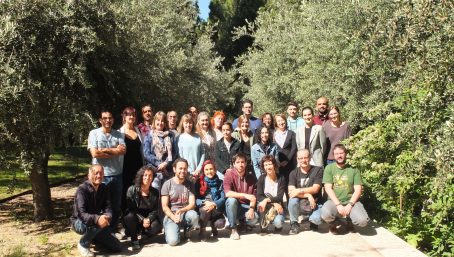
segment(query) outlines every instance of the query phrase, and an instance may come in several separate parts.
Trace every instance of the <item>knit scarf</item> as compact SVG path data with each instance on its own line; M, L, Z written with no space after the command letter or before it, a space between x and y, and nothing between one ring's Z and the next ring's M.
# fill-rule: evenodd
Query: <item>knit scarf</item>
M167 153L168 158L172 159L172 153L171 149L172 145L169 135L169 131L161 131L153 130L152 133L152 143L154 147L154 152L158 160L162 161L163 156Z
M199 192L201 196L206 196L207 192L208 189L210 194L213 200L219 199L221 196L220 188L223 181L219 179L217 175L216 174L213 178L209 178L205 176L201 176L199 181L200 183L200 192Z

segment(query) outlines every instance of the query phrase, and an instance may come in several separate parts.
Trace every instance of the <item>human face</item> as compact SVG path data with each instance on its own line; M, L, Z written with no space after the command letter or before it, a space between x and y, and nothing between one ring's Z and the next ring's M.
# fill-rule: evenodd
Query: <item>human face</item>
M272 126L272 119L271 115L268 115L268 114L264 116L262 121L265 126L270 127Z
M249 129L249 120L245 119L241 122L240 127L240 129L244 132L248 131Z
M104 171L102 166L100 166L96 165L95 167L94 165L88 175L88 178L93 185L93 186L97 187L102 183L104 175Z
M142 180L142 184L145 186L149 187L153 180L153 171L151 170L146 170L144 173Z
M284 131L286 128L286 120L284 119L280 116L276 116L276 123L277 127L279 130Z
M264 167L264 169L267 175L275 175L276 173L275 168L272 162L273 161L265 161L263 165Z
M181 161L176 164L177 165L173 168L175 175L175 176L179 181L184 180L186 176L188 171L188 167L186 163Z
M231 135L232 131L229 125L223 125L222 128L222 133L224 137L224 139L228 139L227 140L231 139Z
M171 127L173 128L176 127L177 121L177 113L173 111L172 111L167 114L167 117L170 128Z
M184 121L183 124L183 129L185 133L190 133L188 134L192 133L193 124L191 120L186 120L188 121Z
M214 168L213 164L208 164L204 166L204 175L209 178L211 179L212 178L216 175L216 172Z
M196 117L198 113L197 108L193 106L192 105L189 109L190 114L191 112L192 117Z
M328 99L324 97L319 98L316 102L316 108L320 113L325 114L327 111L329 103L328 105Z
M260 138L262 143L267 143L269 139L269 132L267 128L262 128L260 132Z
M307 126L312 126L313 122L313 115L309 109L305 109L303 112L303 118Z
M300 150L297 154L297 158L298 166L304 169L309 168L310 166L310 156L309 152L305 151L300 152Z
M143 120L147 122L151 122L153 114L152 109L151 107L147 106L142 109L142 114Z
M165 122L163 118L164 117L156 117L154 124L155 129L158 131L163 131L165 127Z
M207 131L209 127L209 117L205 115L202 115L200 118L200 125L203 130Z
M246 160L245 160L242 158L237 158L234 163L234 167L238 172L240 175L245 173L246 168Z
M337 148L335 148L333 154L334 152L334 156L336 163L337 164L341 166L345 164L346 162L346 153L343 149Z
M331 109L329 113L329 117L332 122L338 122L340 120L340 116L336 109Z
M214 124L217 129L221 128L223 124L223 120L222 116L219 115L215 117L214 120Z
M290 105L289 107L288 105L287 112L289 116L290 117L294 119L298 118L297 117L298 109L296 106Z
M124 120L126 124L133 125L135 123L136 119L136 114L133 112L127 112L125 113L124 114Z
M242 110L243 114L249 117L252 113L253 109L252 105L249 103L244 103L242 107Z
M114 120L112 114L109 112L103 112L99 121L102 127L106 129L110 130L113 124Z

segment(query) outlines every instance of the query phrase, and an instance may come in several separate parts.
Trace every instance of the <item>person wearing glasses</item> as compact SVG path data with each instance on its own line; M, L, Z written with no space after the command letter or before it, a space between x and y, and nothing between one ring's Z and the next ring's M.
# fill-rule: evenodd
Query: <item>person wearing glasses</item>
M122 173L123 171L123 156L126 152L126 147L123 134L120 132L112 128L114 121L111 111L101 111L101 117L99 120L101 127L90 131L88 139L88 148L92 157L92 164L98 164L102 166L104 170L103 184L106 184L110 190L110 197L112 204L112 218L110 222L110 227L113 233L115 233L117 227L121 204L123 181Z

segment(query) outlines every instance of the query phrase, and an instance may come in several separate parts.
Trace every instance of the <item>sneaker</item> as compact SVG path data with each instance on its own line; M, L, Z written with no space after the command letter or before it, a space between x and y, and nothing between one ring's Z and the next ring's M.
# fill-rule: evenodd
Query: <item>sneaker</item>
M307 220L306 220L302 222L301 225L301 231L309 231L310 229L310 222Z
M333 222L329 224L329 230L332 234L337 235L335 234L339 234L338 228L339 230L339 225L337 223Z
M278 228L275 227L274 232L275 233L281 234L279 233L281 233L283 228L282 227Z
M140 250L140 245L138 240L136 241L132 241L132 250Z
M310 222L310 230L313 231L318 231L318 225L314 224L315 223Z
M238 240L240 239L240 235L238 233L237 229L234 229L234 227L231 231L231 233L230 238L234 240Z
M293 222L291 225L289 232L289 235L295 235L299 233L299 224L297 222Z
M207 241L208 237L207 239L206 229L201 227L200 228L199 233L199 237L200 241L205 242L203 241Z
M356 233L355 227L354 226L352 222L351 221L347 221L346 227L348 232L352 233Z
M77 247L82 257L93 257L94 255L94 254L90 249L83 246L82 246L79 242Z
M211 224L211 230L213 237L219 236L218 235L218 231L215 225L213 224Z

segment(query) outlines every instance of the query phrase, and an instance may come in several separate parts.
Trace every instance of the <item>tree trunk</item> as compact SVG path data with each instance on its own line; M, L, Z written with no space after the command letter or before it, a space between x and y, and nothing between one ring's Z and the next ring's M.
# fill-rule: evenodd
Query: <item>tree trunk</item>
M48 178L48 168L49 152L45 152L47 153L41 154L41 163L34 165L30 174L30 180L32 188L33 196L34 213L34 217L35 221L49 220L53 218L53 209L51 199L50 188Z

